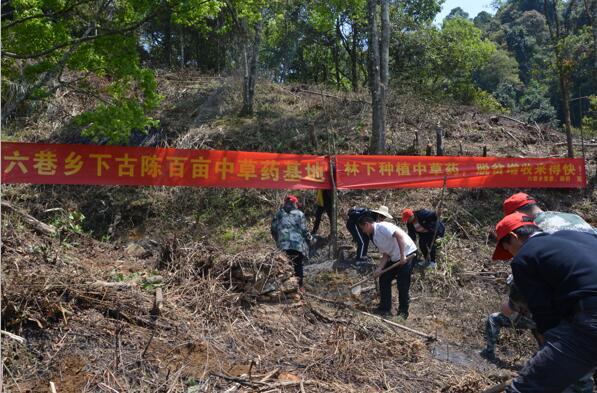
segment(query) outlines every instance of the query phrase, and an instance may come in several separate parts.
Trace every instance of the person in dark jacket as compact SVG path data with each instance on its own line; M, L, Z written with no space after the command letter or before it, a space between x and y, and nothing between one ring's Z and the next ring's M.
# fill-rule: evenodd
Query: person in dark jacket
M416 243L418 238L419 248L422 252L426 262L426 265L435 266L436 262L436 246L435 241L445 235L445 225L439 220L435 211L427 209L422 209L415 211L407 208L402 211L402 221L406 223L408 233L412 240Z
M504 217L496 226L498 242L492 258L496 260L507 260L513 257L511 264L514 281L524 297L535 322L539 333L543 336L544 344L507 388L508 393L559 393L597 367L597 257L597 236L590 233L564 230L549 234L543 233L532 218L519 212Z
M376 210L372 210L362 207L352 207L348 212L348 218L346 224L348 230L352 236L353 240L357 245L356 260L358 262L366 261L370 237L361 230L358 224L361 217L371 217L375 222L380 221L386 218L392 218L387 207L383 206Z

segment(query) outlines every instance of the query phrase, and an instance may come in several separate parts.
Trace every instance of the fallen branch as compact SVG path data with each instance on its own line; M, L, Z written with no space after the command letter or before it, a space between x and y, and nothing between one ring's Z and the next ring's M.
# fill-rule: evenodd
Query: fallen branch
M545 138L542 131L540 127L536 121L534 121L534 124L538 132L538 134L542 140L545 140Z
M277 368L272 371L266 374L260 381L260 382L265 383L270 379L277 375L279 373L280 369L281 368Z
M212 372L211 375L230 381L238 383L253 388L258 388L264 385L266 383L255 381L251 381L245 378L230 376L218 373Z
M357 310L361 313L368 316L373 317L384 322L389 324L393 326L417 335L421 336L430 341L434 341L437 339L436 338L423 332L416 330L386 319L376 315L363 311Z
M311 311L320 319L327 323L347 323L347 321L346 320L334 318L326 315L314 307L310 307Z
M503 128L502 127L502 131L503 131L509 136L516 141L521 144L524 145L524 143L518 138L507 130Z
M472 271L463 271L465 272L460 272L455 274L462 275L502 275L505 273L501 272L497 272L479 271L480 272Z
M320 301L345 307L348 308L353 308L351 307L353 306L348 303L343 302L324 298L313 294L307 293L303 294L308 297L310 297Z
M325 97L332 98L345 101L363 103L371 105L371 103L367 101L363 100L357 100L344 97L341 97L328 94L322 92L318 92L302 89L297 89L298 92L301 92L315 95L319 95Z
M137 283L133 281L129 282L110 282L99 280L88 284L90 285L88 286L95 287L104 287L120 289L125 288L131 288L137 286Z
M513 121L526 127L530 127L529 124L522 121L508 116L503 115L499 115L497 116L508 120L509 120Z
M26 343L26 339L22 337L4 330L0 330L1 334L6 336L22 344Z
M586 147L597 147L597 143L584 143L585 148ZM567 142L558 142L560 143L556 143L555 146L562 146L567 145ZM582 146L584 144L580 143L576 142L571 145L575 146Z
M275 383L265 386L258 390L258 392L264 392L266 391L284 387L297 386L297 385L302 386L300 385L314 384L315 382L316 381L306 380L307 381L302 380L300 381L288 381Z
M46 224L40 221L28 214L13 206L9 203L5 201L1 201L1 206L18 214L22 217L24 221L36 231L49 236L53 236L58 232L54 226Z

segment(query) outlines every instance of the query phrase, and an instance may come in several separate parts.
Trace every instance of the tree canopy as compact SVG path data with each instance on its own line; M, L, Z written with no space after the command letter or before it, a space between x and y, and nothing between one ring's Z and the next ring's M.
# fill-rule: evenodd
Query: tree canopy
M2 122L6 125L22 114L33 113L61 88L68 86L72 92L94 102L93 109L76 115L72 120L82 133L97 141L126 143L132 130L144 130L158 124L150 116L161 100L156 91L155 71L161 68L190 68L216 74L244 74L244 91L252 92L257 75L279 82L323 83L340 89L357 91L367 88L371 77L368 62L371 36L367 0L311 0L307 1L171 0L154 1L134 0L16 0L5 3L2 18ZM401 0L389 2L389 86L431 94L460 102L492 102L491 107L506 110L529 120L565 123L567 112L572 126L580 126L584 114L590 113L589 100L574 97L595 95L597 88L597 65L596 0L573 1L511 0L495 1L495 14L484 11L471 18L461 7L453 8L440 26L432 24L442 5L442 0Z

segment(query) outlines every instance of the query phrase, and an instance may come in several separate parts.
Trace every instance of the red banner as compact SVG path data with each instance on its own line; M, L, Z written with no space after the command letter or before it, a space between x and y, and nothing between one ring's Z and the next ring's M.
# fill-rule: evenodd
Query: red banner
M323 156L208 150L191 150L164 148L45 144L3 142L1 146L1 163L2 183L180 186L292 189L331 189L329 160ZM424 188L441 187L445 175L448 187L477 188L523 187L528 188L582 188L587 184L583 159L531 158L392 156L363 156L341 155L336 157L337 188L342 189Z
M3 142L1 146L1 163L2 183L64 184L126 185L183 186L289 189L310 189L331 188L329 165L329 160L322 156L209 150L192 150L163 148L21 143Z
M456 188L511 188L515 187L536 188L581 188L586 186L586 173L583 159L533 158L469 157L440 156L436 157L420 156L368 156L342 155L336 157L337 188L342 189L426 188L442 187L444 177L447 177L447 187Z

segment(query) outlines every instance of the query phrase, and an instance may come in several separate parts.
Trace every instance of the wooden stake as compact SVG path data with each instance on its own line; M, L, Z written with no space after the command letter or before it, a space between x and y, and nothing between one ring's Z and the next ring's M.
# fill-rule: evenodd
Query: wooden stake
M57 392L54 382L50 381L50 387L51 393L57 393Z
M415 134L413 144L413 150L416 155L418 155L420 146L419 145L419 135L418 131L415 131Z
M436 129L436 155L438 156L442 156L444 155L443 148L443 130L438 126Z

